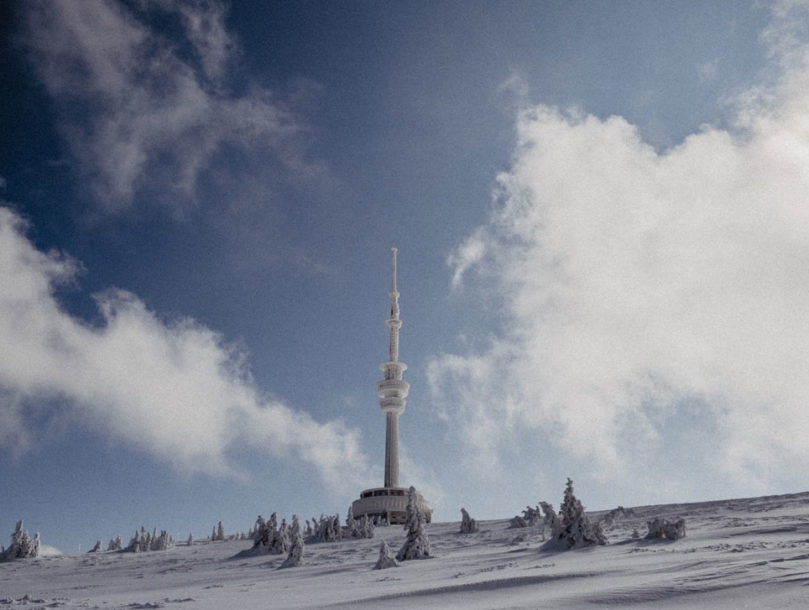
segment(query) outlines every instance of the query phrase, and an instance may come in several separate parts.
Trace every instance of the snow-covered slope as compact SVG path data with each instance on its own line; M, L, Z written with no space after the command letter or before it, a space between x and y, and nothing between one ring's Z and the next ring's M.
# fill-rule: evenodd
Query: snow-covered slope
M607 530L610 545L557 553L540 552L540 533L526 529L509 529L509 520L481 522L479 533L459 535L457 523L430 525L433 559L404 562L399 568L373 570L382 538L396 551L405 537L401 527L377 527L375 538L306 545L303 566L279 570L284 556L233 557L250 545L249 541L183 544L167 551L138 554L103 553L48 557L0 564L0 608L170 608L185 609L312 608L531 608L627 607L638 608L805 608L809 602L809 492L786 496L634 508ZM647 519L685 517L688 536L675 542L651 541L631 537L634 529L645 535Z

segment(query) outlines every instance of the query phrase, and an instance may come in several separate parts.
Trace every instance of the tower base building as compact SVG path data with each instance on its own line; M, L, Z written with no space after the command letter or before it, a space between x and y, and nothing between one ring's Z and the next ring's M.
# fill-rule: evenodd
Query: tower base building
M397 487L383 487L364 490L360 495L360 498L352 503L352 513L357 518L367 514L369 518L380 518L390 524L402 524L406 522L406 512L408 501L408 494L409 488ZM431 521L432 509L420 492L416 491L416 500L428 523Z
M398 361L399 330L402 324L399 315L398 293L396 283L396 259L397 249L393 247L393 273L392 290L389 294L390 300L390 312L386 323L389 329L389 349L388 360L379 365L384 374L384 379L376 384L377 393L380 400L380 407L386 418L385 478L383 487L364 490L351 506L355 519L367 514L370 518L384 519L388 524L405 523L409 488L399 486L398 449L398 418L404 412L409 386L402 376L408 365ZM431 520L432 508L420 493L416 492L416 500L427 521Z

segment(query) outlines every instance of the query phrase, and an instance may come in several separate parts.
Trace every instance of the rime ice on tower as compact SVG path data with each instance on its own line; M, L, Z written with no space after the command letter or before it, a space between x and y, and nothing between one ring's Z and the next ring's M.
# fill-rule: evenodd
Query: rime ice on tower
M389 316L386 322L389 330L389 339L388 360L379 366L384 373L384 379L375 385L380 401L380 407L386 418L386 437L384 487L369 489L362 492L359 500L353 502L352 509L355 519L364 516L385 518L388 523L404 523L406 515L407 501L407 488L399 487L398 434L398 421L405 408L409 385L401 378L408 365L398 361L399 349L399 330L402 325L399 315L399 295L396 282L397 260L396 262L397 248L392 248L392 289L389 294L390 304ZM420 493L416 492L419 506L429 523L431 517L432 509Z

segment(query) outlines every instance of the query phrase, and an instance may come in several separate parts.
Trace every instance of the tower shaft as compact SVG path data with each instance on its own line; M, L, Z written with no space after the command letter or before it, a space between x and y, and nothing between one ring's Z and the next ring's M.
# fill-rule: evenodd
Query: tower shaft
M398 414L389 411L386 415L386 442L385 465L385 474L384 487L399 487L398 472Z
M406 400L410 385L402 379L403 371L407 368L406 364L398 361L399 341L399 330L402 324L399 315L398 293L396 285L396 262L397 248L392 248L392 289L389 294L390 302L389 316L386 322L389 329L389 338L388 361L380 364L380 368L384 373L384 379L376 384L377 393L380 399L380 408L386 416L385 482L385 487L398 487L398 417L405 410Z

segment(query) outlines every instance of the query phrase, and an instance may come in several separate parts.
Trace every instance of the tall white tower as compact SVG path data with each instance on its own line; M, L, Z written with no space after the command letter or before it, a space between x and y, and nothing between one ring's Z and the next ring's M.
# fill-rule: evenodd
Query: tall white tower
M352 503L351 511L356 519L366 515L376 520L380 519L389 524L406 522L409 488L400 487L399 478L398 445L398 418L404 412L410 385L401 378L408 366L398 361L399 331L402 323L399 317L399 307L396 277L397 267L397 248L392 248L392 288L389 294L390 304L389 316L386 322L389 332L388 360L379 365L384 374L384 379L376 384L380 407L386 418L386 437L384 483L383 487L367 489L361 492L360 498ZM416 491L416 501L429 523L432 517L432 508L420 492Z
M402 323L399 317L399 296L396 283L397 259L396 261L397 249L392 247L392 289L389 294L390 304L389 316L386 322L389 329L389 347L388 360L379 365L384 374L384 379L376 384L377 393L380 399L380 408L386 416L386 442L384 488L399 487L398 446L398 417L404 412L409 388L409 384L402 379L403 372L407 369L407 365L398 361L398 353L399 333Z

